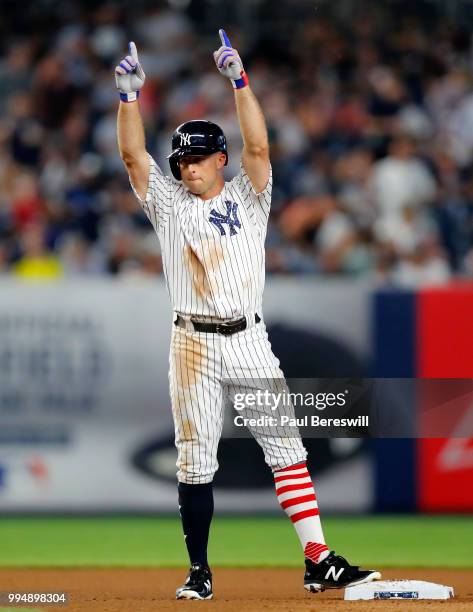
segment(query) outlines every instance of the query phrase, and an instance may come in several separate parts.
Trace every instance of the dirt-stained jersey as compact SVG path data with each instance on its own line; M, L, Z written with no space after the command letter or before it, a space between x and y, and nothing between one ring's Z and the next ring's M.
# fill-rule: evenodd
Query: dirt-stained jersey
M227 182L219 195L209 200L204 200L188 191L183 184L165 176L150 155L150 172L147 193L144 201L135 193L160 240L164 272L174 311L178 314L229 319L261 312L265 273L264 245L271 198L272 174L263 192L256 193L243 167L236 177Z

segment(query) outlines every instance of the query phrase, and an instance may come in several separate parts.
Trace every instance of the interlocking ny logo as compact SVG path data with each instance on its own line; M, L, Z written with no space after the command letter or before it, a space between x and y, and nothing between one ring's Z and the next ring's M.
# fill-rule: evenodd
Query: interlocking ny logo
M191 144L191 134L187 133L181 133L180 136L180 146L190 146Z
M337 573L335 567L336 566L331 566L328 570L325 576L325 578L327 581L332 573L333 576L333 580L337 582L339 578L345 568L340 568Z
M211 211L209 221L217 226L222 236L226 235L224 224L228 224L230 231L230 236L233 236L237 234L236 228L240 228L241 225L237 215L238 204L227 200L225 202L228 214L224 215L213 209Z

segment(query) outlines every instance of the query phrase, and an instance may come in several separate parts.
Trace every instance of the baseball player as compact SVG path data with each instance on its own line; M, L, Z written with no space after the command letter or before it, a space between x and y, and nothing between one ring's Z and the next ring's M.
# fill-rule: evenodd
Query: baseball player
M185 583L175 592L178 599L209 599L213 597L212 576L207 557L207 544L213 512L212 480L218 467L217 450L223 423L223 397L228 391L226 381L234 381L231 390L254 390L255 380L272 380L273 388L284 389L285 380L268 339L262 311L265 264L264 244L271 199L272 179L267 132L262 111L249 85L242 61L224 31L220 30L221 47L213 54L217 70L233 84L235 102L243 143L240 173L227 183L222 174L228 158L225 135L216 124L200 119L179 125L172 137L172 152L168 157L172 176L166 176L147 152L138 99L146 78L134 42L129 44L129 53L116 68L115 74L121 102L118 113L118 144L134 192L155 230L161 243L164 271L174 313L169 363L170 391L178 455L177 466L179 508L191 567ZM273 472L278 501L293 523L303 549L306 567L304 587L313 592L371 581L381 577L377 571L360 569L329 550L324 539L314 488L306 466L306 451L298 434L289 437L255 427L250 429L263 450L266 462Z

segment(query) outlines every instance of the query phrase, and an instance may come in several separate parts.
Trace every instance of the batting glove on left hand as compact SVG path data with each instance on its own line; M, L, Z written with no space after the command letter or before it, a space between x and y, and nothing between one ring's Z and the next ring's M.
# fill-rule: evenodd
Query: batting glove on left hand
M146 77L139 61L137 50L134 42L129 42L129 54L115 67L115 73L116 85L120 92L120 99L125 102L135 101L139 96L139 91L144 85Z
M248 86L248 78L244 70L242 62L237 50L232 47L227 35L223 29L219 29L219 34L222 45L218 50L214 52L214 59L217 67L220 73L231 80L234 88L239 89Z

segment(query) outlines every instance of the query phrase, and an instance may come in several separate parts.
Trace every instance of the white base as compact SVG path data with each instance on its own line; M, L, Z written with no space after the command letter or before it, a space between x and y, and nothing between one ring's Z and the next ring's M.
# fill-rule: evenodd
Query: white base
M452 587L442 585L424 581L414 580L396 580L392 581L380 581L348 587L345 590L344 600L369 600L376 599L383 600L388 599L392 600L407 599L420 599L445 600L454 596L454 591Z

